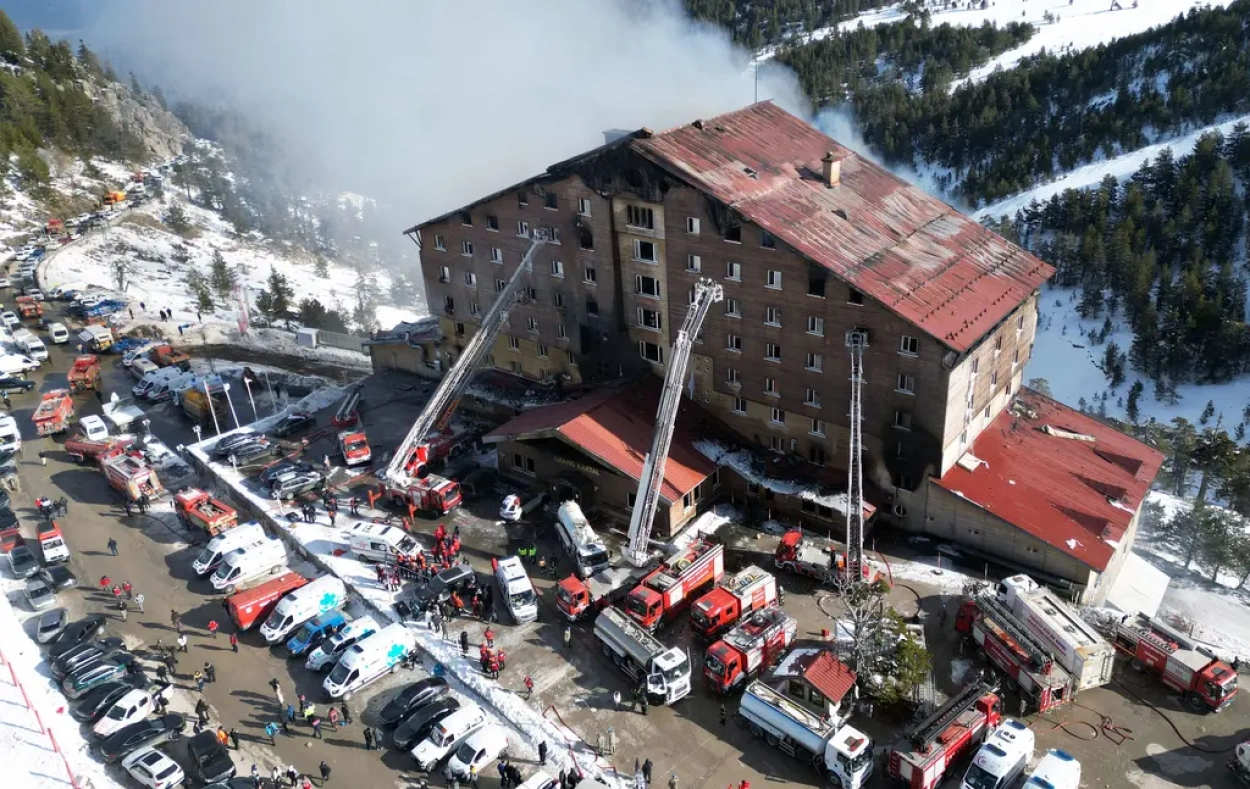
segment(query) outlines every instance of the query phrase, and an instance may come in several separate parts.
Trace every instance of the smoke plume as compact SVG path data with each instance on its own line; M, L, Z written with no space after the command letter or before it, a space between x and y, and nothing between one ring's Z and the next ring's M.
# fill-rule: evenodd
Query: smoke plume
M757 84L748 53L732 44L722 31L691 21L675 2L643 0L460 0L444 3L324 0L318 2L217 0L194 3L148 0L122 0L105 4L84 37L148 84L159 83L167 95L228 106L263 125L313 180L329 188L356 191L393 207L406 222L415 223L541 171L550 164L602 143L605 129L663 128L748 105L754 98ZM758 95L806 116L806 104L787 70L765 66L759 74Z

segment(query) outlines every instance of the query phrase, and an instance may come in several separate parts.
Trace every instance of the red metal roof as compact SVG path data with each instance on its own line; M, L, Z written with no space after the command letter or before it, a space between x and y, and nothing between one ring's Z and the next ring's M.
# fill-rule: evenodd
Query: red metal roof
M1164 455L1120 431L1026 388L974 442L970 454L979 462L958 463L934 483L1100 572L1105 570L1162 465Z
M949 206L835 142L814 127L767 101L731 113L629 141L633 150L715 198L952 349L966 351L1054 273L1053 268ZM841 159L840 184L829 189L822 180L822 159L828 152Z
M856 674L852 669L842 662L831 651L821 651L805 668L802 675L804 679L830 701L836 704L842 700L855 684Z
M638 385L618 392L602 391L571 402L542 407L524 413L487 434L484 438L488 443L549 437L558 437L602 463L636 480L640 478L645 457L650 448L659 396L659 381L648 379ZM676 501L703 482L717 466L693 447L694 429L710 419L697 405L683 400L679 410L665 471L661 495L669 504Z

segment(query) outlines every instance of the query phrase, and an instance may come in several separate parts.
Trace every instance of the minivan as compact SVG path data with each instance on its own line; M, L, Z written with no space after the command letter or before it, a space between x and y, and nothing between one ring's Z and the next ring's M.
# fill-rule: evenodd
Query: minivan
M380 626L370 615L353 620L312 650L305 662L305 667L311 671L327 672L331 670L342 655L355 644L366 639L380 630Z
M130 374L140 381L142 381L148 375L161 369L153 362L145 358L136 358L129 366Z
M510 556L496 560L495 579L502 593L504 604L517 623L522 624L534 621L538 618L537 596L519 557Z
M49 337L52 343L57 344L67 343L69 340L69 332L66 326L61 323L52 323L47 328Z
M1041 760L1024 785L1024 789L1079 789L1081 774L1080 762L1063 750L1051 749Z
M437 724L427 738L418 743L411 751L412 757L422 771L429 771L464 741L486 724L486 714L480 706L471 703L462 707Z
M249 522L238 526L212 538L202 550L193 563L193 568L198 576L203 577L213 572L220 564L227 554L239 548L259 543L267 538L262 526L256 522Z
M961 783L961 789L1005 789L1011 786L1027 767L1034 750L1034 731L1016 719L1006 719L979 748Z
M252 545L236 549L226 555L211 578L212 585L217 590L231 594L243 584L266 575L275 574L285 568L287 559L285 546L279 539L267 539Z
M260 632L268 644L274 644L283 639L300 625L315 616L336 609L346 601L346 589L343 583L338 577L331 575L323 575L304 586L287 594L277 605L266 621L261 625Z
M394 623L349 648L323 682L323 687L331 699L340 698L349 699L354 691L367 685L386 673L398 671L402 660L416 649L415 635L402 623Z
M176 375L181 375L181 372L173 368L164 368L145 374L140 380L132 389L132 393L137 397L147 397L149 393L156 384L165 382L169 379Z
M378 562L393 562L400 557L408 558L414 556L420 548L416 540L405 530L390 525L361 521L354 526L350 536L350 550L364 560Z
M285 645L290 657L298 657L307 654L347 625L348 621L344 613L340 610L335 609L318 615L307 621L287 640Z

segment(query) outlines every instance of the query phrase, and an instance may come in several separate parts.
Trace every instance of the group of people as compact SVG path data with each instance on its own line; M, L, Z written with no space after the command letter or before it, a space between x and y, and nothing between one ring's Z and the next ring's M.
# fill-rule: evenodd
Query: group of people
M66 497L62 496L55 501L45 496L41 496L35 500L36 505L42 517L48 521L55 517L63 517L67 516L68 504Z

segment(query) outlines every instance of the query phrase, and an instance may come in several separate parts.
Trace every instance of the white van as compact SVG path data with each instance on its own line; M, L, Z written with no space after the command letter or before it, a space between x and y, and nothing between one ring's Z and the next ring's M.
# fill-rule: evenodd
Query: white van
M330 697L349 699L354 691L365 686L387 673L398 671L403 658L416 649L415 635L402 623L394 623L347 649L345 653L323 683L323 688Z
M159 383L163 383L174 377L183 373L175 368L170 367L156 370L152 372L145 374L141 380L132 388L132 393L137 397L147 397L154 386Z
M145 397L154 402L159 402L171 398L176 389L182 390L200 380L196 374L182 371L175 367L164 368L172 372L170 376L157 380L147 392Z
M378 632L381 628L370 615L352 620L342 630L326 639L310 653L305 663L306 668L313 671L329 671L344 653L351 646Z
M216 590L232 593L240 586L254 579L278 573L286 567L287 557L285 548L280 539L268 539L256 544L235 549L226 555L211 578L211 582Z
M69 332L67 328L63 323L51 323L47 328L49 337L52 343L57 344L67 343L69 340Z
M260 628L260 632L268 644L273 644L284 638L302 624L315 616L340 607L346 601L346 589L343 583L337 576L324 575L283 597Z
M436 725L427 738L418 743L411 751L412 757L422 771L428 771L464 740L483 727L486 723L486 715L480 706L470 702L445 718Z
M1043 758L1024 785L1024 789L1079 789L1081 774L1080 762L1063 750L1051 749Z
M961 783L961 789L1007 789L1022 775L1033 755L1035 739L1033 730L1018 720L1006 718L978 750Z
M48 352L46 347L42 341L28 329L22 328L14 332L13 336L13 340L19 349L23 351L33 359L37 361L46 361L48 358Z
M0 451L13 452L17 452L21 449L22 441L19 428L15 418L0 411L0 447Z
M350 550L365 560L379 562L394 562L399 556L408 557L415 556L420 546L413 537L402 529L389 525L362 521L355 526L350 536Z
M0 373L4 373L12 375L28 372L38 369L40 365L29 357L25 355L8 353L0 356Z
M149 361L147 354L160 343L154 341L150 341L125 352L122 357L122 365L130 368L136 360L143 359Z
M137 358L128 366L132 376L141 381L150 374L159 371L161 368L153 362L145 358Z
M202 550L193 563L193 568L198 576L203 577L214 571L220 564L226 555L237 549L257 544L267 539L264 529L258 522L249 522L238 526L212 538Z
M537 598L534 589L519 557L509 556L496 561L495 579L503 595L503 602L517 623L522 624L534 621L538 618Z

